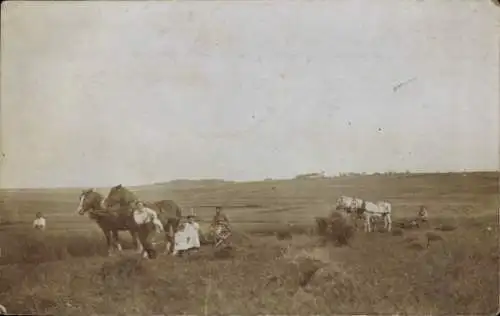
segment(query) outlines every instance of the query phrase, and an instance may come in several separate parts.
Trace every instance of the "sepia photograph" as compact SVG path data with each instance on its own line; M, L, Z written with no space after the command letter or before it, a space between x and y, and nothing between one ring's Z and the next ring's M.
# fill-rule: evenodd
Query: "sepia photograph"
M496 315L500 310L499 256L500 189L500 3L496 0L442 0L208 1L2 1L1 6L0 108L0 315L206 315Z

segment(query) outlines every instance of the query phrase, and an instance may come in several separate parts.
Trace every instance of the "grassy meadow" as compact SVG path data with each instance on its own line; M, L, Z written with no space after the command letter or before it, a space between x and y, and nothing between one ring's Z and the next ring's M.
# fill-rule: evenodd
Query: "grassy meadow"
M178 314L201 315L245 315L270 314L321 315L361 313L368 314L411 314L420 315L493 314L498 310L499 298L498 233L499 173L474 173L373 175L332 178L251 182L191 182L180 185L169 183L131 188L144 200L174 199L187 215L193 207L202 227L205 231L216 205L223 206L234 227L233 250L216 252L204 245L199 253L180 258L162 255L153 260L144 260L132 251L130 234L119 232L126 251L108 258L104 235L88 217L75 214L81 189L48 189L0 190L0 302L10 313L68 315L169 315ZM369 200L388 199L392 204L394 233L356 231L350 245L341 247L325 242L314 232L315 216L326 216L339 195L357 196ZM430 226L416 229L397 229L397 223L414 217L421 203L429 208ZM31 223L37 211L43 212L47 220L46 232L31 231ZM281 231L290 231L293 238L281 240L275 234ZM108 188L99 188L100 193L107 194Z

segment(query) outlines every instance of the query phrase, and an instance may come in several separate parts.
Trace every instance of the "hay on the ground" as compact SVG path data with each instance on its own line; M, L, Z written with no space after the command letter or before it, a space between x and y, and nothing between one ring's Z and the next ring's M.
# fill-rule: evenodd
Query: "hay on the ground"
M443 239L443 238L440 234L431 231L426 233L427 242L427 246L428 248L431 243L431 242L438 241L442 241Z
M456 227L458 226L451 224L442 224L435 228L436 230L445 231L452 231L458 228Z
M317 230L319 235L324 237L325 241L333 242L337 245L341 246L348 245L350 241L354 236L355 231L354 226L351 220L339 212L334 211L328 218L316 218Z
M395 236L401 236L405 233L404 232L402 229L398 228L392 230L392 235Z
M292 233L289 231L279 231L275 233L276 238L279 240L288 240L292 239Z

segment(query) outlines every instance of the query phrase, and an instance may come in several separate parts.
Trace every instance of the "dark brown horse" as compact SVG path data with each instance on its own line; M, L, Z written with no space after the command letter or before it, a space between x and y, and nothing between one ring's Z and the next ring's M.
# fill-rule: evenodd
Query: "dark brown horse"
M177 231L182 215L182 209L172 200L161 200L154 202L143 202L145 206L155 211L158 215L158 217L162 224L165 232L165 239L167 246L168 253L173 253L175 242L175 232ZM108 208L114 208L118 206L120 208L133 208L134 203L139 201L138 197L132 192L120 184L111 188L107 197L106 198L106 204Z
M142 242L138 242L138 228L132 217L122 211L123 212L111 211L107 210L105 205L104 198L101 194L91 189L87 190L83 190L79 198L79 204L77 210L78 214L81 215L88 213L90 218L96 222L103 232L106 238L108 247L108 253L111 254L113 250L113 244L120 252L122 249L118 236L118 231L129 231L132 237L135 246L138 252L142 252L143 248Z

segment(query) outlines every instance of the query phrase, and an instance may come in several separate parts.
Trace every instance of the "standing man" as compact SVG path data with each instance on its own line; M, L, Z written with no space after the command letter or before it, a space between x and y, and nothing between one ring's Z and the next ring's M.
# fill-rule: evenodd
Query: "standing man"
M156 232L159 233L163 232L164 228L163 225L159 219L157 213L153 210L149 208L145 207L144 203L140 201L138 201L134 210L133 216L136 223L140 225L142 224L151 223L155 226Z

